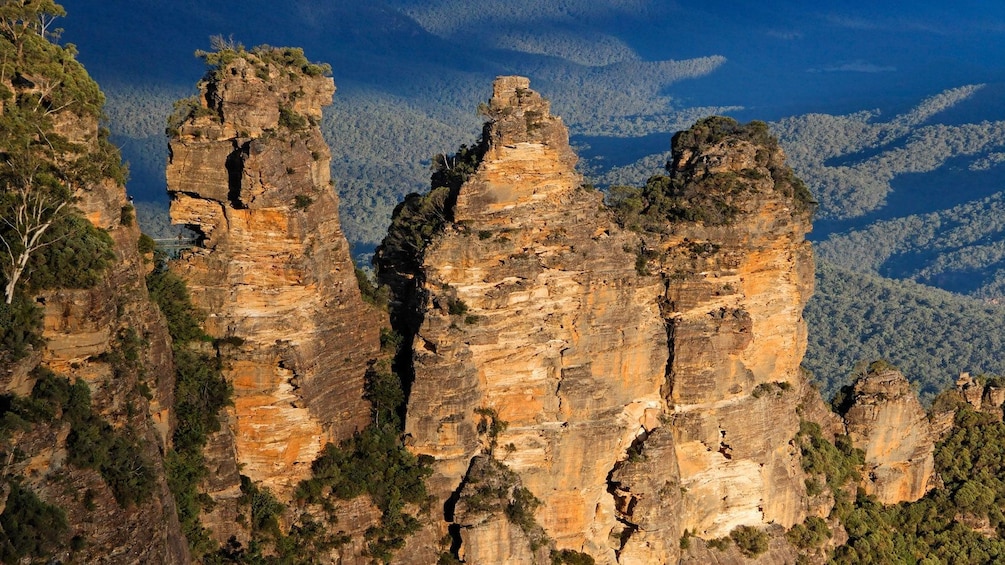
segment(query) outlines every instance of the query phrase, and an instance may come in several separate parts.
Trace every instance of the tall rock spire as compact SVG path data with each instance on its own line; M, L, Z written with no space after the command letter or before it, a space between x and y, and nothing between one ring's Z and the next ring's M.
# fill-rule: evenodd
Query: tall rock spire
M416 308L424 317L413 341L415 377L409 400L406 427L412 451L435 458L431 490L445 510L440 527L459 526L459 550L468 562L499 563L509 558L529 563L551 538L555 547L585 552L611 562L618 548L611 545L611 532L621 529L607 477L637 439L658 427L666 405L661 395L667 359L667 335L657 302L662 286L656 277L639 277L634 269L636 236L618 228L602 205L603 194L583 186L563 123L549 114L548 103L522 77L500 77L495 81L482 147L483 157L456 193L456 205L446 212L450 220L424 249ZM506 500L483 504L486 490L522 501L522 523L485 509L509 504Z
M214 444L228 446L244 474L288 497L296 483L310 474L310 465L326 442L342 440L368 423L370 409L363 397L364 372L379 350L380 315L362 301L347 243L339 225L337 202L329 177L330 154L318 127L322 106L330 103L335 86L318 65L310 65L298 50L260 48L232 53L199 84L200 96L179 105L167 174L172 222L189 226L200 234L199 242L171 267L187 281L194 303L208 314L205 329L216 341L225 376L234 386L234 406L228 410L232 440Z

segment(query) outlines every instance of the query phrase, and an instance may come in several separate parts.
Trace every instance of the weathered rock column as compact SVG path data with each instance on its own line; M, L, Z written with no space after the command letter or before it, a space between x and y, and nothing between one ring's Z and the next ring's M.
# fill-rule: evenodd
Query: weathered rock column
M899 371L883 362L875 362L870 366L868 372L853 383L850 406L844 416L848 434L854 447L865 452L865 464L862 475L862 486L867 494L875 495L882 504L917 501L931 489L934 472L934 437L928 418L909 382Z
M323 105L330 103L334 90L333 79L286 62L272 51L245 52L207 75L170 143L171 155L167 171L172 221L199 231L201 240L171 267L188 282L194 303L208 313L205 330L217 340L225 376L234 385L234 406L228 409L232 441L224 441L243 473L287 498L296 483L310 474L310 464L326 442L342 440L368 423L369 405L362 397L364 372L379 350L380 315L362 301L345 237L340 230L336 196L330 185L329 152L317 125ZM226 496L236 496L232 484Z
M806 325L801 313L813 289L813 264L810 245L803 237L811 229L808 194L784 163L784 155L763 124L740 126L728 118L710 118L675 136L669 177L672 217L658 243L659 256L652 264L668 283L663 304L671 335L671 360L668 393L682 488L686 489L682 527L706 539L726 535L736 526L775 523L788 527L805 519L805 491L798 449L790 442L799 429L799 392L804 380L799 369L806 347Z
M665 405L660 393L666 368L667 336L656 300L663 287L656 277L639 277L634 269L637 237L619 229L603 206L601 193L583 187L565 127L523 77L499 77L489 103L484 156L473 175L459 188L451 220L427 247L422 264L424 320L414 340L415 379L409 401L406 428L412 451L436 458L430 490L447 509L445 519L459 526L462 555L472 563L504 563L528 558L538 546L533 527L501 517L506 500L485 506L480 485L493 484L483 466L468 469L475 455L488 454L516 476L492 492L526 490L542 502L531 515L557 547L587 552L602 562L614 562L621 528L607 478L638 436L658 427Z

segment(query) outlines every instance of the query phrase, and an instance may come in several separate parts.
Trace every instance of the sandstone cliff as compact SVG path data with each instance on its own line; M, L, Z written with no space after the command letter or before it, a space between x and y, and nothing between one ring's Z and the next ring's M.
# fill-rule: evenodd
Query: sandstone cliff
M234 469L231 478L209 487L220 501L238 496L236 469L288 500L296 483L310 475L310 465L326 442L344 439L368 424L370 409L363 397L364 372L379 350L380 314L362 300L345 236L340 231L336 198L329 176L330 154L317 126L322 106L331 102L335 85L315 66L290 62L287 51L266 49L238 53L205 76L197 99L184 102L174 120L177 132L171 140L167 175L173 223L188 225L200 234L199 242L170 267L187 281L194 303L208 314L204 329L218 341L225 376L234 386L234 406L228 409L228 428L212 444L218 446L207 454L212 464Z
M807 385L799 367L806 340L802 309L812 290L812 263L808 241L810 203L765 129L743 130L733 122L706 122L675 138L672 175L655 179L633 211L646 231L641 235L621 228L595 192L582 188L564 126L524 78L499 77L486 110L490 119L464 181L402 206L378 259L381 275L401 299L398 316L412 321L414 374L406 425L411 450L435 458L432 491L446 507L440 533L454 532L454 552L470 562L505 562L536 548L490 513L470 513L472 469L484 456L495 460L540 502L532 513L553 547L587 553L602 563L675 562L683 530L708 538L723 536L739 525L794 524L806 517L807 505L798 450L791 441L800 428L796 409ZM400 268L408 239L399 232L430 206L439 211L438 229L417 235L409 270ZM634 223L617 207L622 226Z
M931 489L934 476L934 436L927 417L908 381L899 371L881 362L874 362L868 371L853 384L849 407L843 416L847 427L847 432L855 447L865 452L862 486L867 494L873 495L884 504L916 501Z
M0 118L7 111L31 126L38 139L61 149L62 153L43 153L51 161L35 162L36 171L70 171L60 178L73 190L72 210L51 228L68 230L35 256L35 268L24 280L35 305L42 307L42 345L15 365L0 366L0 393L5 425L0 425L0 500L0 506L17 511L4 504L14 482L65 513L65 524L7 521L25 530L4 532L0 538L11 539L33 527L44 529L49 536L65 536L52 558L76 562L179 563L189 561L188 550L178 522L161 459L171 432L174 379L170 343L164 319L148 297L144 279L149 266L136 247L140 236L122 181L119 156L99 127L101 93L72 56L29 32L19 40L32 43L34 51L17 62L7 61L14 68L0 84L14 106L0 107ZM66 105L38 118L29 104L57 99ZM4 191L8 190L16 147L4 146ZM111 253L99 268L85 258L94 248L103 249L107 242ZM61 76L50 66L36 66L62 55ZM58 268L53 281L41 282L44 269ZM42 179L32 190L44 191Z

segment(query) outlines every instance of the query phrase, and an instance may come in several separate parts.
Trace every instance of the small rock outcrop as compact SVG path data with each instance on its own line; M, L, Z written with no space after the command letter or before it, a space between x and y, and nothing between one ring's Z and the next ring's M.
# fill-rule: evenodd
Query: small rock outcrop
M882 362L876 362L869 366L868 372L853 384L849 407L844 415L848 434L854 446L865 452L865 466L863 470L862 487L884 504L916 501L933 487L934 463L934 437L929 420L909 382L900 371Z
M234 406L227 411L232 444L227 453L210 454L209 459L236 459L240 472L287 499L296 483L310 474L310 465L326 442L342 440L368 424L370 409L363 397L364 373L379 349L380 315L362 300L348 246L339 224L337 202L329 177L330 154L317 125L322 106L331 102L335 84L315 65L297 61L283 50L265 48L239 53L212 70L199 85L199 97L182 103L174 119L167 176L172 221L198 231L199 242L170 267L187 281L194 303L208 314L204 329L216 340L225 375L234 387ZM241 494L231 485L220 497Z

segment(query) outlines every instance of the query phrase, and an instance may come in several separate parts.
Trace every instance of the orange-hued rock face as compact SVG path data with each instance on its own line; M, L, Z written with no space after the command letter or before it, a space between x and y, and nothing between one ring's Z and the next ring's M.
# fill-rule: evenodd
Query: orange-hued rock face
M867 494L875 495L882 504L916 501L931 489L934 476L934 436L927 416L906 378L895 369L874 364L866 375L854 382L851 404L844 416L848 434L855 448L865 451L865 467L862 474L862 485Z
M659 251L649 265L667 281L662 310L669 324L672 348L667 396L682 489L686 489L680 527L707 539L727 535L735 526L775 523L788 527L805 519L805 492L799 454L790 442L800 428L796 409L804 379L799 369L806 346L806 326L801 312L813 289L813 267L810 245L803 237L810 227L808 213L799 209L785 175L784 156L778 146L751 136L733 135L690 142L686 132L676 138L670 176L687 206L699 208L698 220L680 219L668 221L661 237L650 239L650 246ZM720 217L705 212L709 209L730 209Z
M225 340L218 348L226 378L234 385L234 405L229 410L228 444L207 455L212 459L234 458L242 473L287 499L296 483L310 475L310 465L326 442L343 440L369 422L369 404L362 398L365 369L379 349L380 316L361 299L347 242L339 227L337 200L329 180L330 153L316 125L322 106L331 102L334 86L331 79L286 70L248 53L200 83L202 110L187 117L171 142L171 158L167 170L172 222L194 227L204 237L170 267L187 281L194 303L208 314L204 328L211 336ZM234 485L220 484L217 491L223 499Z
M491 450L495 458L519 476L523 486L543 502L534 517L558 547L584 551L610 561L619 547L610 541L612 531L621 529L606 478L646 425L657 425L665 403L659 394L665 378L668 336L656 302L662 288L657 277L639 277L634 269L636 237L620 230L602 208L602 194L583 188L563 123L549 114L547 103L520 77L497 78L489 110L494 120L486 130L485 158L458 193L452 223L427 247L422 264L423 321L414 338L415 379L409 400L406 430L412 451L436 458L430 490L444 503L461 484L473 456ZM462 526L462 550L468 562L507 563L505 546L525 538L495 519L479 519L477 527L467 527L471 512L455 517ZM483 423L490 412L507 426L491 439ZM507 531L506 540L488 538Z
M442 533L452 521L457 554L479 563L506 562L523 538L485 507L486 491L472 485L476 462L491 456L541 502L533 517L557 548L586 552L602 563L675 562L680 556L679 538L685 530L705 538L723 536L739 525L795 524L805 518L807 503L799 453L792 441L800 426L796 410L806 381L799 368L807 341L802 311L814 284L807 207L799 203L782 152L765 137L735 135L715 142L676 147L668 186L679 212L648 216L644 235L621 229L596 192L582 188L565 128L522 77L497 78L476 169L453 193L440 196L446 221L404 270L398 232L377 255L387 282L410 301L401 311L412 312L414 377L405 425L412 451L435 458L432 491L445 505ZM420 214L430 201L405 203L406 220Z

